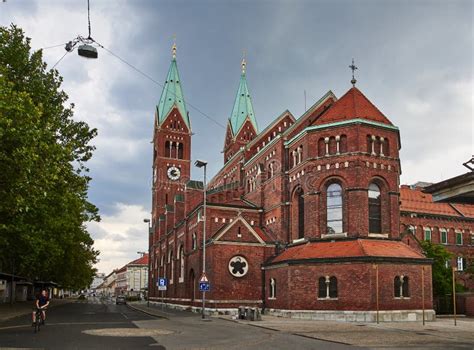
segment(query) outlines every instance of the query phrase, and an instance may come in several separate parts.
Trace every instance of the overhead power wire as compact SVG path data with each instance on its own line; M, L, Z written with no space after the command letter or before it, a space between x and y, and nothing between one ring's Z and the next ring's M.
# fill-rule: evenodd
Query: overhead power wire
M153 78L152 77L135 66L119 56L96 41L94 42L110 54L115 57L123 63L131 68L146 78L162 88L164 88L164 85L160 83ZM202 111L197 107L188 102L186 104L212 122L224 129L226 128L224 125L219 122ZM175 97L177 97L176 94Z
M44 50L58 47L62 47L60 46L64 47L66 43L64 43L60 44L51 46L45 47L40 48L39 50Z
M66 51L62 57L53 65L51 69L54 69L63 59L69 52L72 52L70 51Z

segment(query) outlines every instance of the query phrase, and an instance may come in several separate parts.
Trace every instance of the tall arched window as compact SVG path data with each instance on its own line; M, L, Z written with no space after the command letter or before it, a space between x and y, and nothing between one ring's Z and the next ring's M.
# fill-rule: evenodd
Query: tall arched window
M179 251L179 258L180 268L179 281L182 282L184 281L184 249L183 245L181 245Z
M292 201L292 235L293 239L297 239L304 238L304 202L303 191L300 186L294 193Z
M174 269L174 265L173 252L172 249L169 253L168 258L169 270L170 268L169 275L169 281L171 285L173 283Z
M183 154L184 150L183 152L184 148L183 143L179 143L178 146L178 159L183 159Z
M197 248L197 237L196 233L193 233L192 236L192 250L196 250Z
M369 233L382 233L381 222L381 194L380 189L375 183L371 183L368 190L369 206Z
M170 141L166 141L165 144L165 157L171 157L171 146Z
M327 202L326 200L327 208L327 234L343 233L343 207L342 188L338 183L334 183L327 187Z
M329 297L332 298L337 298L338 291L337 288L337 279L335 276L331 276L329 282Z
M325 298L327 297L326 282L326 277L320 277L318 281L318 298Z

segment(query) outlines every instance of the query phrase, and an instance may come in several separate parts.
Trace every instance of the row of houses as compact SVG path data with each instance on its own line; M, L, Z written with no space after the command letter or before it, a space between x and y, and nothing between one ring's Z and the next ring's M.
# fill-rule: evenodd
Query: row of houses
M107 275L103 274L96 276L99 283L95 280L91 286L90 292L98 296L111 297L122 295L133 297L143 298L147 292L148 280L148 254L144 254L143 256L126 264L122 267L114 270Z

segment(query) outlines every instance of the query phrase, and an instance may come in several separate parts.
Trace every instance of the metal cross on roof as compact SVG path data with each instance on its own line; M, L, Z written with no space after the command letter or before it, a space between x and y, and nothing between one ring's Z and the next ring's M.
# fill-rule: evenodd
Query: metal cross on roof
M359 68L357 67L356 67L354 63L354 59L352 59L352 65L349 66L349 67L352 71L352 78L351 82L354 87L357 81L354 76L354 72Z

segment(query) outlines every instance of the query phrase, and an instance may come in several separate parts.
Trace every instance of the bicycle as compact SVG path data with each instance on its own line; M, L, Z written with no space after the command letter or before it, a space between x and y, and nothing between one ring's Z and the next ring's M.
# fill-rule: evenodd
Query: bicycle
M47 311L46 310L45 308L36 308L35 318L34 333L36 333L40 331L41 324L42 325L44 325L44 320L43 311Z

